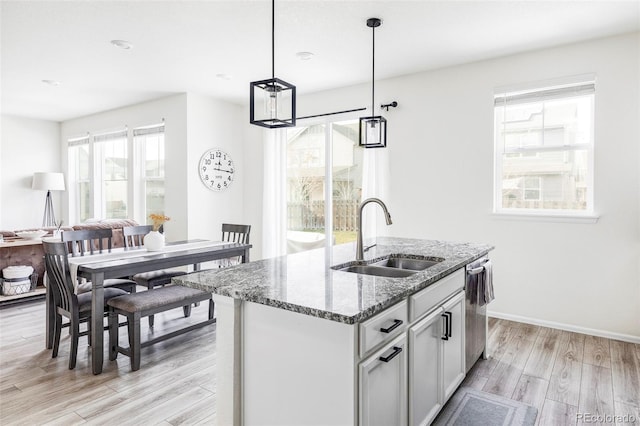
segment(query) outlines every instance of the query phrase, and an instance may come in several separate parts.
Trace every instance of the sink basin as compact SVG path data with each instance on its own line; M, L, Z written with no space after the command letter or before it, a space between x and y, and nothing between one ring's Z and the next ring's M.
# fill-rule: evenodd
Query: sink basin
M352 262L346 265L331 268L339 271L384 277L397 278L408 277L418 272L426 269L444 260L445 259L432 257L428 258L408 255L395 255L395 254L371 264L364 264L361 262Z
M371 265L353 265L338 269L341 271L369 275L377 276L394 278L398 278L407 277L413 275L416 271L379 266Z
M390 268L395 268L405 270L417 271L421 271L435 265L444 259L431 260L427 259L420 259L401 257L391 257L389 258L373 264L373 265L385 267Z

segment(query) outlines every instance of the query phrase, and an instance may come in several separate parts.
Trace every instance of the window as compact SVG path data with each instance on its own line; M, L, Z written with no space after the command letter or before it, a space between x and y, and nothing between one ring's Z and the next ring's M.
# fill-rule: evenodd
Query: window
M592 78L565 84L524 91L507 91L495 94L495 179L494 210L498 213L526 213L542 215L593 215L593 122L595 82Z
M106 219L121 219L128 218L128 181L129 171L127 130L103 134L94 136L94 155L97 180L94 186L94 196L99 204L99 217Z
M111 219L133 218L140 223L146 223L150 213L164 213L164 168L165 164L164 139L164 123L130 130L124 129L107 133L93 134L68 140L69 188L70 220L83 222L90 218Z
M140 172L137 191L137 205L142 213L143 217L148 218L151 213L164 214L165 176L164 124L158 125L133 130L134 143L138 168Z
M92 210L91 185L91 170L89 136L75 139L69 140L69 173L68 177L69 183L69 197L71 205L75 207L71 213L82 222L90 218Z
M361 197L362 179L363 149L358 146L358 120L318 124L288 129L286 154L287 160L287 246L290 253L324 246L326 235L331 235L332 243L338 244L356 240L356 216ZM332 212L331 217L327 217L327 212Z

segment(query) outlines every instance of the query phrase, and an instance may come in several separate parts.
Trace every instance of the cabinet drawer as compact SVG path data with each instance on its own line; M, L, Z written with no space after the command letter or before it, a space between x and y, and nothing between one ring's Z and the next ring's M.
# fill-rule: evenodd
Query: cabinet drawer
M359 351L361 359L371 350L384 343L390 340L394 337L405 331L408 319L408 311L406 299L378 314L374 317L360 324Z
M414 322L434 308L443 302L451 295L464 287L465 283L464 267L431 285L417 293L409 297L410 318L410 322Z

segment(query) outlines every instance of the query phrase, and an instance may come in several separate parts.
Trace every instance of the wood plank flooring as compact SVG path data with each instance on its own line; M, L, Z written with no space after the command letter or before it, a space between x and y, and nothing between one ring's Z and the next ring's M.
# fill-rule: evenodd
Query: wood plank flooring
M537 425L547 426L589 424L640 424L640 345L515 322L489 318L489 337L490 359L478 361L469 373L463 385L500 395L532 405L538 409Z
M41 425L109 424L128 425L213 425L215 418L216 380L216 353L215 324L143 349L141 370L130 372L128 358L120 355L116 361L105 361L104 374L95 376L91 373L90 356L85 337L81 337L76 370L68 370L69 338L64 330L58 358L52 359L50 350L44 349L44 303L40 301L0 309L0 425ZM490 318L489 343L491 358L478 361L462 384L530 404L539 409L536 424L546 426L587 424L578 419L579 414L591 414L589 424L625 424L623 416L635 416L635 424L640 424L640 345ZM191 318L182 318L182 308L157 315L155 330L149 330L143 320L143 336L170 331L186 323L205 320L208 308L204 305L194 309ZM597 415L609 417L598 423ZM615 422L614 414L622 421Z

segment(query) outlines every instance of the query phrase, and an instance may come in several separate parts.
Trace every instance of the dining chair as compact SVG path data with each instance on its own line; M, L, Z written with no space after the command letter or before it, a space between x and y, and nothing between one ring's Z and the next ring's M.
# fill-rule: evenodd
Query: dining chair
M112 229L93 229L91 230L85 230L63 231L61 237L67 248L68 252L72 257L99 254L111 252L112 248L112 241L113 233ZM112 287L119 288L131 293L136 291L136 282L127 278L104 279L104 288ZM77 293L91 292L91 282L83 282L78 285Z
M152 290L154 287L167 285L171 283L171 278L186 274L185 271L177 269L164 269L136 274L130 278L139 285L147 288L147 290ZM125 249L134 249L143 247L145 235L152 231L152 225L141 225L137 226L123 227L123 233ZM154 315L149 315L148 318L150 328L154 326Z
M222 223L222 241L244 244L249 244L251 225L232 224ZM234 258L222 259L219 263L219 267L224 267L236 265L241 263L240 257L232 257Z
M91 314L92 296L90 292L76 294L69 269L67 244L63 242L51 242L43 241L43 246L45 266L49 281L50 290L53 296L53 307L55 314L52 358L56 358L58 354L62 327L69 325L71 337L71 344L69 362L69 369L75 368L77 358L78 342L80 336L88 335L90 340L91 330ZM104 288L104 295L105 307L108 300L128 293L118 288ZM87 331L80 332L79 326L81 322L87 322ZM63 324L63 317L68 318L69 324Z

